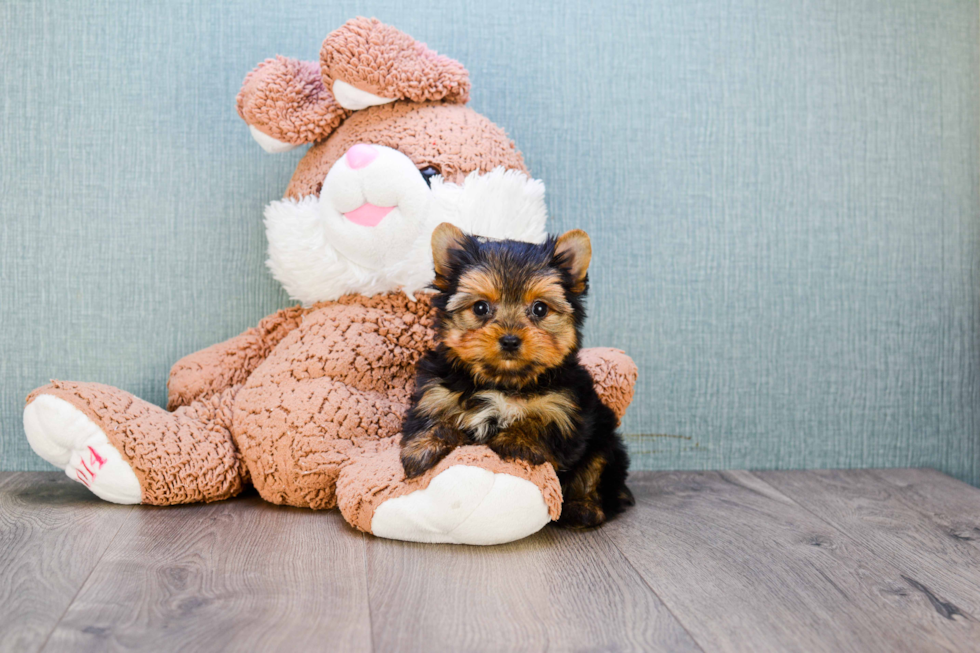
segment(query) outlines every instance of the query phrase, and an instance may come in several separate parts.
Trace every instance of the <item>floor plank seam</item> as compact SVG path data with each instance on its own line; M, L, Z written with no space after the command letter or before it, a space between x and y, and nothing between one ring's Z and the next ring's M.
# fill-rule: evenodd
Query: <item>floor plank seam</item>
M37 653L41 653L46 647L52 636L80 593L86 586L95 570L99 567L106 553L110 548L124 525L131 517L137 506L130 506L130 510L125 519L121 521L119 526L101 553L98 559L84 579L47 635L41 644L37 649Z
M600 527L599 533L620 555L626 562L629 568L636 576L651 592L664 607L691 640L702 652L706 653L706 649L702 645L694 636L685 624L675 613L654 588L649 584L644 576L639 572L625 553L620 548L613 539L603 532ZM623 519L624 515L618 518Z
M844 537L854 545L896 572L900 578L915 589L917 582L907 577L907 573L912 570L905 570L901 567L899 562L884 556L865 544L857 537L848 532L842 525L838 525L803 505L763 479L754 472L750 471L748 473L754 477L760 482L768 486L781 495L785 497L795 505L832 529ZM978 621L973 615L963 614L964 618L974 621ZM930 516L920 512L925 518ZM935 608L936 603L930 600Z
M873 478L877 479L886 485L895 489L897 498L903 506L922 516L942 530L944 527L940 522L935 512L922 507L914 501L906 499L901 493L903 486L896 481L891 479L887 473L891 469L868 469L867 471ZM924 470L931 471L946 477L957 483L960 483L971 490L978 490L978 489L957 479L950 477L932 468L918 468ZM968 544L980 549L980 542L975 538L969 538ZM976 531L980 534L980 528Z
M368 547L370 543L367 534L361 532L360 535L362 543L362 554L364 566L364 579L365 599L367 606L370 644L372 652L377 651L377 646L375 640L375 635L373 623L373 614L371 602L369 570L368 565L369 560L368 551Z
M936 518L936 513L932 511L922 508L913 501L907 499L899 494L896 495L902 505L921 515L935 524ZM888 475L879 473L890 471L887 469L867 469L866 472L874 478L899 492L903 487L888 477ZM964 486L974 490L979 489L963 482ZM941 473L932 468L921 468ZM951 477L947 477L954 481L961 482Z
M753 471L746 471L751 475L759 482L764 484L772 489L776 493L784 497L796 507L806 512L835 531L845 536L849 540L878 559L884 562L893 568L901 574L902 570L896 567L895 563L890 560L883 558L865 545L858 539L846 531L840 526L831 521L803 505L762 478Z

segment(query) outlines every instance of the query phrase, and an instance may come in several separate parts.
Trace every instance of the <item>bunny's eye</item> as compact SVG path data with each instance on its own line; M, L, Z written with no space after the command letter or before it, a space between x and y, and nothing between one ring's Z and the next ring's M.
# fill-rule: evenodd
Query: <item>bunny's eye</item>
M418 170L429 187L431 187L431 181L432 177L440 174L440 171L434 166L429 165Z
M484 301L478 301L473 305L472 309L475 315L482 317L487 315L490 311L490 306L488 302Z

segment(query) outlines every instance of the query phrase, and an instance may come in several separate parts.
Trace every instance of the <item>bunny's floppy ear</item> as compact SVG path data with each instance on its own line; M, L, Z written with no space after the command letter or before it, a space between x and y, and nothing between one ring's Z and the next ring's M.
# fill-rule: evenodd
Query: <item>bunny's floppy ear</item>
M284 152L306 143L311 143L325 138L351 113L340 106L323 82L319 65L315 62L308 62L277 56L260 64L246 76L237 98L238 113L247 123L253 136L267 152Z
M326 38L320 51L323 84L330 89L340 105L348 109L355 110L403 99L419 102L439 100L464 104L469 98L470 83L467 71L460 63L437 53L408 35L375 19L360 17L349 21Z

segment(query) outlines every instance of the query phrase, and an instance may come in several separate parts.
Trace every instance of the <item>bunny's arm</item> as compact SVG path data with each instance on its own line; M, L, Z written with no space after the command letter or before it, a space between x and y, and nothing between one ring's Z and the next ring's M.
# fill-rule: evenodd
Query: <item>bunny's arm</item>
M620 421L632 400L639 369L632 359L622 350L604 347L594 347L580 350L579 361L590 373L594 382L596 391L603 403L613 410Z
M309 311L299 306L281 310L265 318L257 325L230 339L186 356L173 365L168 382L168 409L172 410L196 400L203 400L236 385L244 383L255 369L263 362L275 346L302 322L303 315Z

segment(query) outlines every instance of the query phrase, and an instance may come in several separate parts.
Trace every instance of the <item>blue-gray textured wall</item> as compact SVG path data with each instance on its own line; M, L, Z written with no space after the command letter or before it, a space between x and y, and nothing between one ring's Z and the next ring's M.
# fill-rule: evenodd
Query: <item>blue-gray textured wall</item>
M262 206L282 193L300 154L266 155L252 142L233 105L242 78L257 62L276 53L315 59L323 36L355 14L375 15L467 64L475 85L471 105L507 129L549 191L553 231L582 226L593 234L596 250L588 343L623 347L637 360L641 372L636 399L625 422L637 468L931 466L980 484L980 71L977 0L657 0L469 3L305 1L278 8L266 1L148 3L5 1L0 12L0 469L45 469L24 440L19 417L26 392L51 378L106 381L162 404L169 365L184 354L236 334L288 301L263 268Z

